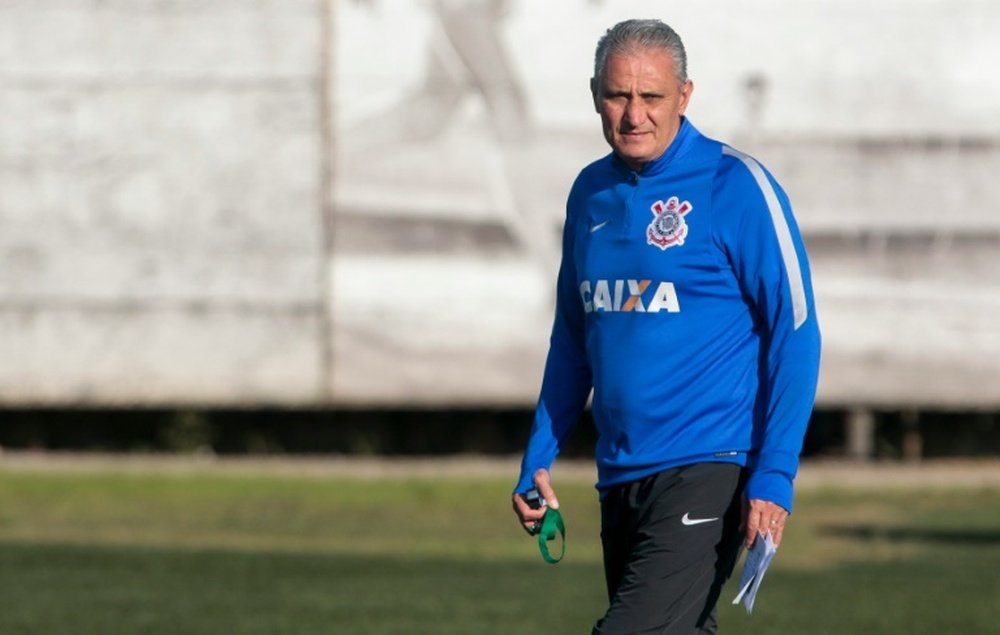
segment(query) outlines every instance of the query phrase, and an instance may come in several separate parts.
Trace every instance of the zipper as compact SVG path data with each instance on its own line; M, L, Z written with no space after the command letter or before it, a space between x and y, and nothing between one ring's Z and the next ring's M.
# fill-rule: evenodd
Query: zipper
M626 240L629 236L634 204L634 199L639 188L640 176L637 172L630 170L628 178L632 188L631 192L625 203L625 212L622 227L622 233L621 237Z

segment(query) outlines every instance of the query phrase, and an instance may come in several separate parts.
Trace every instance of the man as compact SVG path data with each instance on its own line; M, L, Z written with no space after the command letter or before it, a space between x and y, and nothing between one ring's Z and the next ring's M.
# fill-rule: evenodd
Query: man
M612 27L598 43L591 89L611 153L583 169L568 196L556 312L540 397L512 503L521 523L528 529L544 514L526 504L523 494L535 486L551 507L559 507L547 472L593 391L592 412L599 435L596 450L605 570L610 606L593 633L715 633L715 603L736 559L741 538L749 547L759 533L770 532L778 544L792 504L792 485L817 383L820 342L805 251L785 193L757 161L733 148L702 136L684 116L692 93L683 45L674 30L657 20L630 20Z

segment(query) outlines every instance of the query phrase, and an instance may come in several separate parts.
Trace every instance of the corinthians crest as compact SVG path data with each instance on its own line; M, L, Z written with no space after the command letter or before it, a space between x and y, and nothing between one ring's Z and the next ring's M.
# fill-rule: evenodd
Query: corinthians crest
M687 232L687 226L683 216L693 209L693 205L686 201L680 202L677 196L673 196L665 201L657 201L650 207L654 217L647 229L646 235L648 244L658 246L661 250L665 250L669 247L683 245Z

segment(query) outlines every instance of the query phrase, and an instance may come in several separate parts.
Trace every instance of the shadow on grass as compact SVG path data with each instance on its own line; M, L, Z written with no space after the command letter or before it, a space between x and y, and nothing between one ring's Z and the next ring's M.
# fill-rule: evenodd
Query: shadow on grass
M585 633L604 609L605 599L600 565L563 562L557 567L539 561L495 562L455 559L376 557L212 550L202 551L123 547L25 544L0 542L0 592L5 608L0 614L0 633L214 634L333 633L348 635L380 635L434 633L458 635L522 632Z
M1000 545L1000 530L960 529L940 529L884 526L873 524L860 524L856 525L822 525L818 530L822 535L863 540L911 541L929 543L967 545Z
M928 549L919 556L882 561L851 562L820 570L790 571L781 569L780 555L765 578L752 616L747 616L742 607L724 606L720 618L724 631L752 635L771 633L807 633L811 635L833 635L866 633L910 635L938 635L942 633L995 634L998 615L996 598L1000 596L1000 576L995 575L1000 563L1000 550L976 547L971 549L948 549L946 553ZM732 598L731 584L726 593Z
M348 555L27 544L0 541L0 592L5 608L0 613L0 633L216 634L333 633L340 635L394 635L399 634L496 635L518 632L544 632L554 635L586 633L606 606L601 565L563 562L554 567L537 561L493 561ZM883 562L850 563L821 570L784 570L780 558L769 571L752 616L729 604L735 590L732 581L724 590L720 605L721 632L742 634L807 633L813 635L958 633L994 633L997 615L995 598L1000 596L1000 550L949 550L948 556L932 551L917 558Z

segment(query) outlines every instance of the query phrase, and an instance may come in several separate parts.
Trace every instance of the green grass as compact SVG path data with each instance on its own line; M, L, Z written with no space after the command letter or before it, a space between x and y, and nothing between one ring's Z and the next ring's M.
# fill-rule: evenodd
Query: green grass
M495 634L517 632L586 633L605 607L594 490L588 485L562 483L559 492L569 535L567 558L557 566L543 564L532 541L518 528L509 509L509 480L359 480L259 475L244 477L208 472L188 475L0 470L0 633L182 633ZM1000 490L818 491L800 493L786 538L764 584L753 617L728 604L733 584L725 590L719 612L723 633L994 633L1000 616Z

